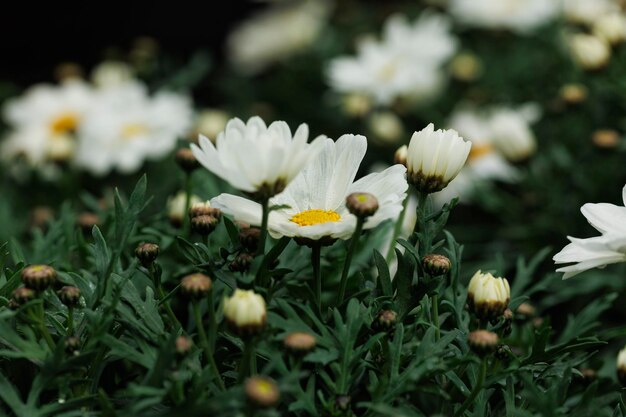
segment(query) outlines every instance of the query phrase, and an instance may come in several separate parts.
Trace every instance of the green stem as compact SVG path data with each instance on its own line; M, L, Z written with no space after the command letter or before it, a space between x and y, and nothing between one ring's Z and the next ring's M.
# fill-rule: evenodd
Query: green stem
M74 309L72 306L68 306L68 311L67 330L67 334L68 336L72 336L74 332Z
M244 381L245 378L253 374L256 374L256 362L255 347L254 340L250 339L244 339L244 349L242 353L241 362L240 362L238 379L240 383Z
M311 256L314 278L314 287L315 301L318 313L321 314L321 296L322 292L321 271L321 245L319 242L315 242L312 247L312 252Z
M45 323L45 316L44 301L41 297L41 303L39 307L39 316L38 318L40 331L42 335L46 341L51 350L54 350L55 344L51 336Z
M213 353L203 326L202 317L200 309L199 302L195 300L192 302L192 306L196 325L202 348L203 346L204 353L207 360L214 373L214 376L218 383L221 390L226 389L222 380L214 358Z
M463 414L474 401L478 394L481 390L485 379L487 367L487 357L484 357L480 366L480 372L477 380L472 391L469 396L464 402L454 415L454 417L459 417L463 415Z
M182 326L171 308L169 301L166 299L166 295L161 284L160 274L157 271L154 263L152 263L148 269L153 282L157 292L157 295L160 301L159 305L162 303L165 309L169 319L171 325L178 328L182 328Z
M440 340L440 330L439 317L439 313L438 309L439 305L438 298L438 294L437 296L436 294L431 296L432 317L433 323L435 327L435 336L436 340Z
M214 351L217 331L217 327L216 323L214 307L213 290L212 288L209 292L207 300L208 306L207 312L208 312L209 331L208 338L209 345L212 351Z
M261 201L262 209L262 216L261 231L260 238L258 246L258 255L265 255L265 246L267 238L268 229L269 207L269 199L265 199Z
M365 219L360 216L357 220L356 227L351 239L347 254L345 260L340 283L340 287L337 306L339 306L343 304L349 273L352 258L362 232L363 226Z
M416 244L417 242L416 232L425 232L426 228L427 202L429 194L418 191L418 202L416 210L416 220L411 238L411 243Z
M396 245L396 241L400 234L402 230L403 223L406 216L407 207L409 199L409 196L407 195L403 202L402 209L394 227L393 233L391 238L390 245L386 258L388 264L391 260L391 259L394 254Z
M189 233L190 224L189 213L191 198L192 184L191 177L192 179L191 173L185 173L185 210L183 214L183 233L186 237Z

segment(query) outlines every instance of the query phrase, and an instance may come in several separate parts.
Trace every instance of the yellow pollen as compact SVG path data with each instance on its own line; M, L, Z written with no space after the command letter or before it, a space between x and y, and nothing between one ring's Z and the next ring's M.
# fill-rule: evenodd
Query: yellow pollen
M482 145L473 144L471 148L470 153L468 159L471 160L476 160L480 158L493 152L495 150L494 149L493 145L489 144L480 144Z
M260 393L265 394L273 393L274 390L272 385L269 382L265 381L257 381L257 389L258 389Z
M144 125L139 123L132 123L126 125L122 127L122 131L121 133L123 138L127 139L131 139L135 137L148 132L148 128Z
M311 209L299 213L293 216L290 220L300 226L308 226L330 222L336 222L340 220L341 216L336 212L331 210L327 210Z
M53 119L50 125L50 128L54 134L62 134L70 132L76 130L78 123L78 117L75 113L71 112L65 112Z

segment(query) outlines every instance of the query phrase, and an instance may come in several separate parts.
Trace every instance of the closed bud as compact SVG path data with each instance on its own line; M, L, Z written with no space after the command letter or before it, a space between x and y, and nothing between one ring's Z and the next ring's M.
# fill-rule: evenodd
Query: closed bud
M241 336L252 336L263 331L266 325L267 316L266 309L266 303L262 296L251 290L246 290L236 289L232 296L224 300L224 306L223 310L226 321L234 332Z
M626 387L626 347L625 347L618 353L617 362L617 373L618 379L621 385L625 387Z
M12 298L12 299L9 300L7 304L7 307L12 310L16 310L19 309L20 305L17 301Z
M560 90L560 96L566 103L571 104L578 104L585 101L588 95L588 90L584 85L580 84L567 84L562 86Z
M351 397L347 395L339 395L341 396L337 396L335 400L335 404L338 410L342 411L346 411L350 409L351 401Z
M599 129L594 132L592 136L592 141L597 147L602 148L608 149L615 148L619 143L621 139L621 135L616 131L612 129Z
M516 313L517 313L525 318L531 318L535 315L536 309L529 303L525 302L521 304L517 307Z
M470 308L478 318L485 319L493 319L503 314L507 308L510 298L510 288L508 282L505 278L495 278L492 274L488 273L483 274L479 269L474 275L470 281L468 288L468 296L467 300Z
M96 214L91 212L84 212L77 216L77 224L85 234L90 234L93 227L101 223L100 217Z
M467 53L462 53L453 58L452 62L450 64L450 71L453 77L459 81L468 82L476 80L482 75L483 67L482 62L475 54L465 52Z
M509 346L504 344L500 344L496 349L494 355L498 360L503 361L509 358L510 355L512 355L512 352Z
M423 267L426 272L432 276L436 276L443 275L447 274L450 270L451 266L451 261L445 256L437 254L429 254L424 257L422 261Z
M176 162L182 170L188 173L192 172L194 170L200 166L198 162L190 148L181 148L176 152L175 157Z
M247 399L250 403L258 407L267 408L275 406L278 402L280 398L280 393L277 385L271 378L263 376L254 376L246 379L244 388Z
M312 335L308 333L302 332L294 332L289 334L283 339L283 343L286 349L294 354L299 355L307 353L315 348L316 344L316 338Z
M143 266L147 268L155 261L159 254L160 250L159 245L152 243L141 243L135 250L135 254Z
M65 341L65 349L68 354L72 354L77 355L79 352L81 344L81 340L77 337L73 336L69 336Z
M229 269L234 272L244 272L248 270L254 258L250 253L244 252L240 252L235 258L229 265Z
M407 166L407 157L408 149L407 145L404 145L399 148L396 151L394 155L394 164L400 164L406 166Z
M57 274L53 267L46 265L32 265L23 269L21 273L21 279L25 286L36 291L43 291L55 282Z
M222 214L220 209L211 207L209 200L204 202L196 202L192 204L189 209L189 218L192 219L195 217L203 215L208 215L213 217L219 220Z
M498 345L499 339L496 333L485 330L478 330L471 332L468 336L468 343L473 352L479 356L483 357L495 351Z
M356 192L348 195L346 199L346 206L349 212L359 218L366 218L375 214L379 206L377 198L373 194L362 192Z
M59 298L62 303L69 307L73 307L77 306L80 300L81 293L78 287L72 286L63 286L57 293Z
M14 290L12 294L12 300L19 306L27 303L32 300L36 297L36 292L29 288L22 286Z
M604 68L610 60L611 56L611 51L609 43L602 38L589 34L579 33L571 36L570 43L570 47L574 61L586 70L598 70Z
M185 276L181 281L181 287L183 294L193 299L199 299L206 296L210 291L212 287L212 281L209 277L204 274L200 273L195 273Z
M584 382L590 383L596 380L598 377L597 371L591 368L581 368L580 370L581 376Z
M191 218L191 226L194 231L202 236L206 236L210 234L214 231L218 224L219 220L214 217L210 215L202 215Z
M372 322L372 326L375 330L384 331L389 331L394 329L397 321L397 313L392 310L381 310L377 315L373 323Z
M245 227L240 229L239 234L239 239L242 246L250 252L256 253L261 234L261 230L256 227Z
M184 336L178 336L175 341L175 349L178 356L183 357L187 355L190 351L193 345L193 344L192 340L188 337Z

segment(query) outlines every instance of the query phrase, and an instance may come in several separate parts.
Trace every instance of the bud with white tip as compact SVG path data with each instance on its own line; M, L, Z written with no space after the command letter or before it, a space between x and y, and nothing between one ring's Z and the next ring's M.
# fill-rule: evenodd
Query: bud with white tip
M610 60L611 52L609 45L604 39L592 35L579 33L572 36L570 40L570 46L574 60L584 69L589 70L597 70L606 66Z
M510 300L510 289L508 281L504 278L497 278L489 273L483 273L479 270L474 275L470 281L468 288L468 296L467 300L470 308L476 316L482 319L492 319L502 315L507 308Z
M251 336L259 333L265 328L267 317L265 301L261 295L257 294L252 290L246 290L236 289L232 296L224 300L224 306L223 310L226 320L235 333L242 336Z
M618 379L620 383L622 386L626 386L626 347L625 347L618 353L617 362L617 373Z

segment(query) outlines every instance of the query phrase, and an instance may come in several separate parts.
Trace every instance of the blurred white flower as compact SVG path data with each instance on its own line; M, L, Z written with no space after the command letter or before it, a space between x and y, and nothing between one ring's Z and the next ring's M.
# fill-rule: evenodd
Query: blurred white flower
M586 70L594 70L602 68L608 64L611 56L611 52L609 44L603 39L589 34L578 33L571 35L569 40L572 56L576 63Z
M602 16L595 21L593 25L593 34L611 44L617 44L626 41L626 16L621 12L614 12Z
M442 68L443 64L456 50L457 42L451 32L450 22L444 17L430 13L425 13L411 25L404 16L392 16L385 24L381 41L366 39L357 46L357 55L353 57L339 57L332 60L327 69L328 80L332 88L342 93L355 93L368 95L378 104L388 105L398 97L407 97L416 101L426 100L436 95L440 90L445 80Z
M301 124L293 135L288 125L282 121L277 121L267 126L259 116L251 117L246 123L236 117L227 123L225 130L218 135L215 145L204 136L200 136L199 146L192 144L191 148L198 161L207 169L240 190L251 194L260 199L267 198L280 193L317 153L323 145L323 136L319 136L308 145L309 125Z
M588 203L582 206L581 211L591 225L600 232L601 236L584 239L575 238L567 236L571 243L566 246L552 258L556 264L571 263L571 265L559 268L556 272L564 272L563 280L593 268L601 268L609 264L621 262L626 262L626 207L605 203ZM622 191L623 202L626 206L626 185Z
M229 36L227 42L229 59L238 71L245 74L253 74L261 71L273 63L287 58L311 46L318 36L326 22L330 9L330 2L322 0L305 0L288 4L278 4L246 21L234 30Z
M490 119L490 123L492 134L490 137L499 152L505 156L508 160L516 162L524 160L531 156L536 150L536 139L529 125L539 118L540 111L538 106L530 104L518 109L513 109L501 107L493 109Z
M197 113L194 123L194 132L196 138L200 134L208 138L213 141L215 141L219 133L223 131L230 118L229 114L223 110L215 109L203 109Z
M132 80L133 78L133 72L131 67L127 64L125 62L108 60L97 65L92 71L91 76L92 81L95 86L101 88L116 87Z
M449 7L451 15L459 21L469 26L490 29L500 29L509 30L519 34L526 34L549 22L557 16L560 9L559 2L555 0L451 0Z
M606 14L619 11L619 4L614 0L563 0L563 11L565 18L573 23L579 23L592 25L600 18Z
M11 130L0 146L0 154L3 159L11 160L17 157L22 157L31 165L40 169L47 162L61 159L66 161L72 157L75 132L83 121L85 114L93 104L94 94L89 85L81 81L75 80L70 80L58 85L36 85L27 90L22 96L8 100L3 109L3 117Z
M76 156L76 165L98 176L104 175L115 169L122 173L131 173L137 171L146 159L159 159L174 149L178 138L182 137L192 125L192 108L189 98L177 93L162 91L150 96L145 85L138 82L129 82L114 87L110 87L100 91L91 110L86 116L79 129L80 140Z
M368 124L369 130L373 133L374 138L384 143L393 143L397 142L404 132L404 129L402 121L395 113L388 111L383 111L379 112L376 112L370 115L368 119Z
M367 148L366 138L362 136L344 135L335 142L330 139L326 139L322 150L317 159L307 166L283 192L270 200L270 206L285 206L270 212L268 226L269 234L276 238L283 236L298 237L317 241L326 237L342 239L350 239L356 226L356 217L348 212L346 205L346 197L353 192L365 192L373 194L378 201L379 207L375 214L367 219L364 225L365 229L373 228L385 220L398 218L408 186L405 179L406 168L401 165L395 165L380 173L370 174L354 182L354 180ZM211 201L212 205L221 209L224 213L233 215L235 219L257 226L261 224L262 209L260 204L234 195L222 194Z
M460 172L466 161L472 146L471 142L465 140L453 129L435 131L432 123L425 128L413 134L408 147L407 160L407 178L421 193L431 193L440 191L446 187Z
M167 212L168 217L171 223L178 226L182 224L186 215L187 217L186 206L187 194L183 191L179 191L176 195L169 197L166 204ZM203 203L199 196L194 195L190 195L190 207Z

